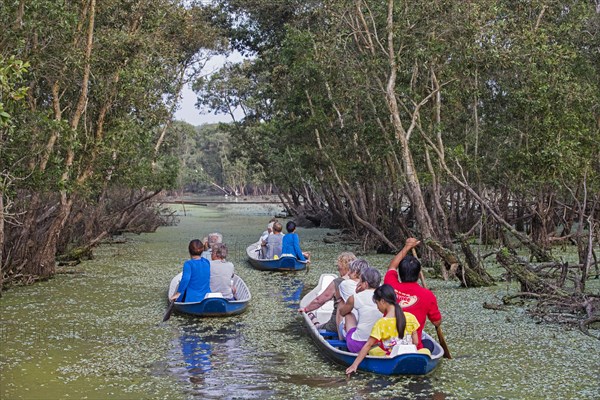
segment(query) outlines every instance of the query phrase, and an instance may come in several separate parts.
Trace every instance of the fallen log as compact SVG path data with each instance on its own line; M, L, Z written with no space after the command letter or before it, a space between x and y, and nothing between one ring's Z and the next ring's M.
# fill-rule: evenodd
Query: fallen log
M567 292L560 288L548 282L541 278L530 268L528 263L520 259L515 255L510 253L506 247L497 252L496 258L499 264L505 268L511 275L517 278L521 285L521 292L543 293L565 297L570 296Z

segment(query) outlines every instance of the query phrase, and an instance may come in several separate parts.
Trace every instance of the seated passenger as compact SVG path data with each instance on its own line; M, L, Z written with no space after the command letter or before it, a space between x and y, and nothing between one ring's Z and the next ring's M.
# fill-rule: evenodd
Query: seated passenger
M276 257L274 256L280 257L282 253L282 244L284 236L282 232L283 227L279 222L275 222L272 227L273 233L268 236L265 242L266 252L265 259L272 259Z
M272 218L269 222L267 226L267 230L263 231L263 232L260 237L258 242L262 244L266 239L272 232L273 231L272 229L275 222L278 222L277 218Z
M296 224L292 221L288 221L286 225L286 229L288 233L283 237L282 244L282 256L287 255L295 256L298 260L303 261L310 262L310 252L302 252L300 248L299 239L298 235L295 232L296 228Z
M361 273L363 269L369 268L369 265L367 261L363 259L357 259L352 261L349 265L348 279L344 280L340 285L338 291L340 296L340 300L336 316L336 323L339 339L341 340L345 339L346 331L344 328L344 319L339 309L345 304L349 297L355 294L357 285L360 279Z
M216 243L212 249L212 259L210 263L210 286L211 292L218 292L222 294L225 299L233 299L235 294L233 285L234 267L233 263L226 261L226 258L228 254L228 249L226 245L222 243Z
M209 261L201 257L203 246L201 240L195 239L190 242L188 248L191 259L184 263L182 277L179 284L177 292L169 300L180 302L198 302L203 300L206 294L210 292L210 265Z
M346 369L346 374L350 374L356 371L359 365L369 352L373 346L378 345L380 349L388 355L390 354L394 346L405 344L416 344L418 341L417 329L419 328L419 324L415 316L409 313L403 312L396 300L396 294L392 286L385 284L375 290L372 298L375 302L379 311L385 315L376 322L371 331L369 338L360 351L353 364ZM397 332L403 332L401 337Z
M323 292L304 308L300 308L298 312L307 312L312 320L315 316L309 313L324 305L328 301L333 299L334 305L330 320L326 323L319 326L319 328L332 332L336 332L338 324L336 323L336 319L338 306L341 301L339 290L340 283L349 278L349 264L357 258L352 252L343 252L338 256L336 264L340 276L332 281Z
M377 306L373 301L373 293L379 286L381 282L381 275L377 269L370 267L361 270L361 276L356 288L356 293L348 298L345 304L340 307L340 314L345 318L345 328L347 332L346 339L347 347L350 352L358 353L368 340L372 329L375 324L382 316ZM356 315L351 311L356 310Z
M210 233L208 236L207 244L201 256L206 259L210 261L211 260L211 256L212 248L216 243L222 243L223 239L222 235L219 233Z
M267 230L262 233L260 238L259 239L258 243L260 244L259 253L259 258L262 259L266 259L266 251L267 253L266 245L266 241L268 237L272 234L274 222L272 220L267 226Z

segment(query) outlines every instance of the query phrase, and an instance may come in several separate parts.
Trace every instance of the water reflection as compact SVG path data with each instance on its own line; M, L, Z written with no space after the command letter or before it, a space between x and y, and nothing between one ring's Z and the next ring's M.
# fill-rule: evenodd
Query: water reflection
M386 390L405 392L406 396L401 395L397 396L389 397L390 400L398 400L413 399L417 396L424 399L443 400L446 398L446 394L435 390L432 381L433 377L429 376L423 377L397 376L383 376L366 373L353 376L354 379L362 379L366 380L366 384L363 388L358 390L358 393L366 397L371 393L375 393Z
M301 298L302 292L304 288L304 282L300 279L296 277L289 277L289 279L285 279L282 284L281 289L282 300L286 303L288 308L297 308Z
M232 320L215 320L184 317L180 322L181 333L173 342L174 346L169 363L169 373L188 383L185 387L184 392L189 398L212 399L228 399L239 398L241 393L243 398L262 398L266 395L271 395L272 391L267 385L253 383L259 381L265 381L264 372L257 367L261 364L260 358L244 349L243 325Z
M202 374L211 370L211 344L201 340L200 334L195 327L184 326L182 334L179 339L182 355L185 362L185 367L190 375L190 382L197 374Z

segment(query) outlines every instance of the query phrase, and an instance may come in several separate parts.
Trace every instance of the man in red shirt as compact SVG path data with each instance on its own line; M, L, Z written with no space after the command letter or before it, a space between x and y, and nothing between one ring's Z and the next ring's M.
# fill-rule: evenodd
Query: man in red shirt
M420 286L417 282L421 269L421 265L418 259L408 253L421 242L414 238L408 238L404 247L391 261L384 279L384 283L392 286L396 292L397 300L403 311L411 313L416 317L420 325L418 332L419 342L416 348L420 349L423 348L422 339L422 333L427 317L437 328L441 323L441 316L435 295L429 290Z

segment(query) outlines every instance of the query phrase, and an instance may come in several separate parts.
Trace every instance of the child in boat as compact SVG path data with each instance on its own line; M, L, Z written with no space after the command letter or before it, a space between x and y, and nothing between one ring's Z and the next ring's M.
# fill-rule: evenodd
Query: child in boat
M369 338L358 354L352 365L346 369L346 374L350 374L356 371L359 365L370 351L373 346L378 345L375 355L390 355L394 346L399 345L415 344L418 343L418 338L417 331L419 327L419 323L414 315L402 311L401 307L397 304L395 291L392 286L385 284L375 290L373 294L373 300L376 304L379 310L384 316L377 321L373 327ZM401 338L399 332L404 332Z
M363 259L357 259L352 261L349 265L348 279L344 280L338 287L338 291L340 295L340 299L336 315L336 320L338 335L340 340L345 340L346 336L345 319L340 310L344 307L350 296L354 295L361 275L362 271L370 267L367 261ZM352 312L357 315L356 311Z
M321 329L332 332L338 331L337 314L337 310L339 305L342 300L339 290L339 288L342 282L349 278L349 267L350 263L356 260L356 256L350 252L343 252L337 257L336 266L340 276L334 279L321 294L305 307L299 308L299 312L306 312L313 323L317 325L318 323L317 317L311 312L323 306L327 301L332 300L334 301L334 305L331 317L327 323L318 326Z

